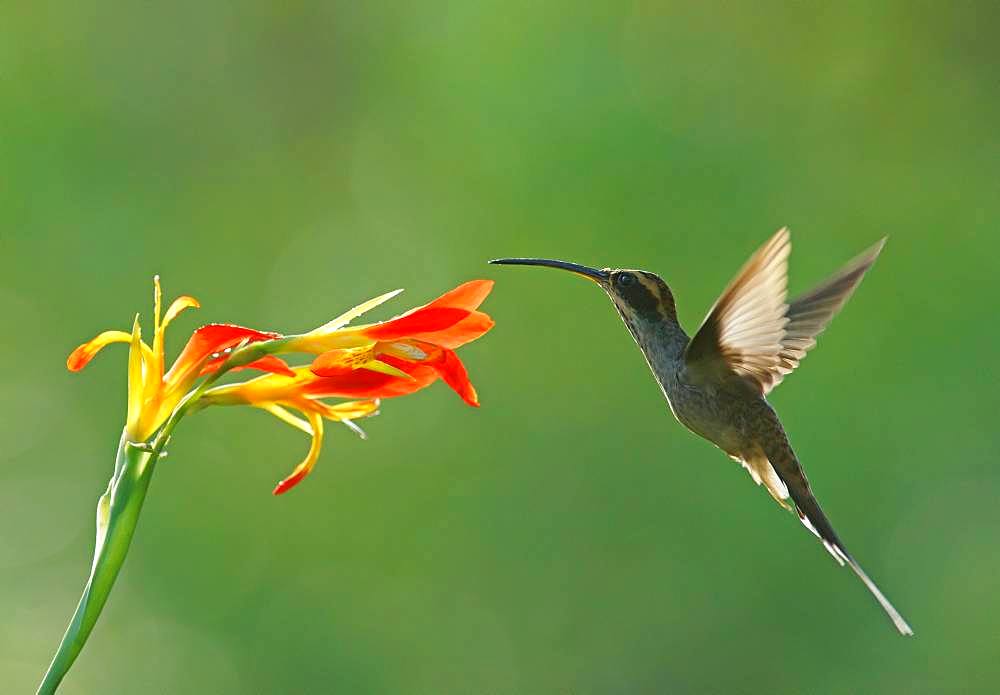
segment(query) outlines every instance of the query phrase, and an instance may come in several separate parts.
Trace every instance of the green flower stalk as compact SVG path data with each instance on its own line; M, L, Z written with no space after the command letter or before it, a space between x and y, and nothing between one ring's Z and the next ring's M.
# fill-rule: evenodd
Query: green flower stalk
M115 472L108 484L107 490L99 499L97 509L97 531L94 558L90 576L71 622L38 690L38 694L54 693L82 649L104 606L127 553L152 476L156 460L150 452L130 444L123 435L116 455Z
M106 344L128 343L128 405L126 423L117 450L113 474L97 505L95 550L90 575L72 619L37 692L42 695L54 693L83 648L100 615L127 555L154 471L177 424L185 415L212 405L250 405L264 410L313 437L307 457L273 491L280 495L293 487L311 471L321 451L324 419L338 422L363 435L353 420L377 414L379 399L415 392L441 377L472 406L479 401L453 349L484 334L494 325L487 315L477 310L493 284L482 280L466 283L429 304L383 323L348 328L352 320L399 293L393 291L360 305L320 327L302 335L285 336L229 324L208 324L196 330L170 368L165 367L164 338L166 328L183 310L200 306L194 298L182 295L161 315L161 290L158 277L154 279L154 328L152 344L143 343L138 315L131 331L104 331L72 352L66 364L71 371L80 371ZM249 368L269 373L265 377L223 386L213 386L224 373ZM291 352L315 354L311 365L291 367L277 355ZM360 399L332 404L323 400L331 397Z

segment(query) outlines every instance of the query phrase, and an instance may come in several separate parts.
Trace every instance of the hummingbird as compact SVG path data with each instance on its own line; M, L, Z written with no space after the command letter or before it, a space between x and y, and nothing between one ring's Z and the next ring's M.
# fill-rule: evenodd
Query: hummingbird
M791 247L789 230L782 227L754 253L722 293L692 338L679 325L673 292L658 274L634 269L600 269L559 260L539 258L506 258L491 260L492 264L539 266L562 269L594 281L607 293L645 358L676 419L695 434L707 440L743 466L757 484L763 486L780 506L793 511L841 566L846 564L869 590L902 635L913 635L912 629L847 550L819 505L779 418L765 397L793 370L816 344L816 339L851 296L885 245L885 237L814 289L787 302L787 268Z

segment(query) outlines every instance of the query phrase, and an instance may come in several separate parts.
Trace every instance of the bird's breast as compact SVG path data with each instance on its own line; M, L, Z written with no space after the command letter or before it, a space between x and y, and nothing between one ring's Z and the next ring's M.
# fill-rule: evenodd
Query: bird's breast
M745 442L742 411L736 399L731 398L716 389L696 386L685 383L676 377L661 381L661 386L673 414L680 423L696 434L708 440L729 453L741 451Z

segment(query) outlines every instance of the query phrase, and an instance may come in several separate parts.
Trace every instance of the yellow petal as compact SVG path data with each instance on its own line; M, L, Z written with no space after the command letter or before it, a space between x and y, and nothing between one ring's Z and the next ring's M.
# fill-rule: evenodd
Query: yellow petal
M362 365L362 368L373 371L407 379L415 379L412 375L405 372L387 363L374 359Z
M322 447L323 431L323 423L322 418L317 412L306 412L313 434L312 442L307 456L293 471L290 475L277 484L273 491L275 495L282 494L302 480L312 469L317 461Z
M165 330L168 325L184 310L188 308L200 308L200 304L195 298L185 295L179 297L172 302L165 315L162 322L162 329Z
M161 322L160 317L161 299L159 276L155 276L154 280L155 286L155 306L156 326L153 340L152 357L149 366L150 376L147 386L148 393L147 398L152 398L156 390L161 388L165 367L165 350L164 345L166 328L180 312L189 307L200 307L199 303L194 298L187 296L179 297L172 302Z
M283 352L300 352L318 355L333 350L364 348L373 346L376 342L363 335L360 327L324 333L309 333L291 338L285 345Z
M154 286L154 333L159 333L161 322L161 315L162 293L159 275L155 275L153 280Z
M327 368L347 368L353 370L364 367L374 359L374 351L375 343L371 342L363 346L345 349L332 350L323 354L321 358L323 366ZM318 359L313 366L316 366L319 361Z
M367 301L351 309L309 333L313 334L331 332L347 325L351 321L356 318L403 292L403 289L398 289L383 294Z
M364 369L406 379L414 379L411 375L391 365L376 359L376 343L370 343L363 346L353 348L329 350L321 353L312 363L311 368L315 373L327 376L336 373L341 373L345 370L352 370Z
M143 358L141 336L141 331L138 313L134 321L129 354L128 369L128 406L126 426L127 435L130 441L138 442L143 440L138 429L143 403Z
M269 373L249 380L212 388L199 401L208 404L234 405L236 404L263 405L275 403L287 403L299 394L305 384L316 379L308 367L296 367L292 370L295 374L294 378L279 374Z
M153 280L154 288L154 332L152 344L152 353L147 362L148 376L146 380L143 399L147 401L154 399L157 395L162 379L164 367L164 348L163 331L161 325L161 316L162 294L159 275L155 275Z
M306 434L312 436L313 430L307 421L295 415L287 409L277 404L270 403L268 404L259 404L256 406L270 413L284 422L300 430Z
M312 402L313 407L319 410L324 417L333 420L353 420L369 416L375 414L379 408L380 402L378 399L369 399L339 403L335 405L330 405L318 400Z
M78 346L67 358L67 368L71 371L79 371L84 368L102 348L112 343L131 343L132 335L125 331L112 331L104 331L89 341ZM148 358L152 355L149 347L143 343L141 347L144 357Z

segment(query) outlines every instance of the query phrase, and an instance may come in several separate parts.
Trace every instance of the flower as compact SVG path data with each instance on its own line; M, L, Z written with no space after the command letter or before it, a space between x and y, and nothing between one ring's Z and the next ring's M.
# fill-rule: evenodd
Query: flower
M154 335L151 347L142 341L138 314L134 320L132 332L104 331L72 352L66 362L70 371L80 371L104 346L117 342L129 343L127 440L136 443L145 442L172 416L200 377L217 372L235 350L257 342L268 348L227 369L257 368L270 374L249 381L212 388L201 393L189 406L199 410L210 405L253 405L312 436L312 444L306 458L274 488L274 495L288 491L311 471L319 457L323 436L323 419L338 421L365 435L352 421L378 413L379 399L410 394L442 378L467 404L478 407L478 396L455 349L485 334L494 324L489 316L477 309L492 290L493 281L479 280L467 282L433 301L386 322L348 327L349 322L400 293L400 289L366 301L307 334L289 336L228 324L208 324L196 330L169 370L165 370L164 337L167 326L186 308L201 306L192 296L176 298L161 318L161 289L158 275L154 280ZM274 353L309 353L315 355L311 365L292 368ZM326 398L350 398L357 399L335 405L322 401Z
M174 300L161 319L161 289L158 275L154 279L154 333L151 347L142 341L139 315L135 317L131 333L113 330L103 332L75 349L67 359L67 368L74 372L82 370L101 349L112 343L129 343L128 378L128 408L126 422L126 436L129 441L137 443L145 441L160 428L199 377L217 370L234 348L251 343L279 338L280 334L260 331L231 324L208 324L195 331L169 370L165 371L164 340L167 327L184 309L200 307L199 301L189 296L182 296ZM244 367L287 374L293 373L284 361L271 355L266 355Z
M433 301L386 322L349 328L339 319L306 335L294 338L289 343L289 349L319 354L310 367L314 374L323 377L345 376L363 369L402 379L433 373L440 377L470 405L479 407L478 395L469 381L465 368L453 350L482 336L494 326L492 319L478 308L492 290L493 281L475 280L463 284ZM361 373L356 387L363 392L374 377ZM371 301L380 303L396 293L390 293ZM344 316L358 316L352 311ZM383 378L374 381L389 381Z
M277 371L243 383L214 387L201 396L201 405L253 405L312 436L312 444L304 460L272 490L277 496L291 489L313 469L321 451L324 418L342 422L364 436L352 420L376 414L380 399L410 394L442 378L468 404L479 407L478 397L454 349L485 334L494 325L491 318L477 309L492 289L492 281L476 280L464 284L433 301L386 322L346 328L350 321L398 294L399 290L371 299L321 327L303 335L285 338L279 352L304 352L317 355L309 367L295 367L290 373ZM362 399L333 405L321 400L334 397Z
M282 494L303 479L315 465L322 448L324 419L341 422L364 436L353 420L377 414L379 399L412 393L442 378L470 405L479 406L478 398L454 349L485 334L493 325L491 318L477 309L493 287L490 281L469 281L428 304L386 322L347 328L349 322L400 292L390 292L358 306L307 334L289 336L227 324L210 324L197 329L169 369L165 367L164 338L167 327L184 309L200 306L193 297L181 296L161 315L161 289L158 277L154 278L154 327L152 345L143 342L137 314L131 332L105 331L72 351L66 365L73 373L84 368L106 344L129 343L127 420L106 492L98 499L94 556L84 592L37 692L52 695L82 650L101 613L128 552L156 464L177 425L186 414L211 405L245 404L258 407L312 436L308 456L273 491ZM213 386L223 374L248 367L270 373L241 383ZM276 355L295 352L313 354L312 364L293 368ZM331 397L356 399L334 404L322 400Z

